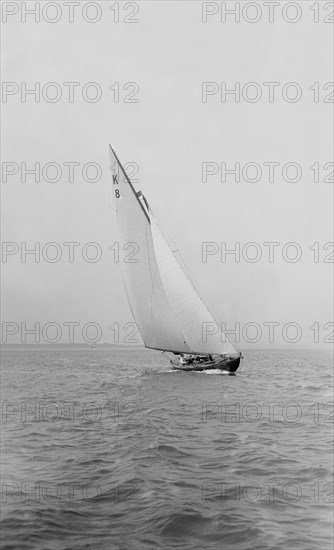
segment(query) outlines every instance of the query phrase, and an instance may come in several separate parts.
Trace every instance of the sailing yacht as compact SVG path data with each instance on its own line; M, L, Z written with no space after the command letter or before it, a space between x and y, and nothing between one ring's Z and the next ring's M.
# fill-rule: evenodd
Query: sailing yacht
M163 233L145 197L140 191L136 192L113 148L110 145L110 168L112 176L112 202L119 249L131 250L120 263L125 290L131 311L146 348L159 350L165 353L173 368L188 371L199 371L215 369L223 370L231 373L236 371L239 366L242 356L232 345L195 289L189 277ZM213 327L207 335L205 327Z

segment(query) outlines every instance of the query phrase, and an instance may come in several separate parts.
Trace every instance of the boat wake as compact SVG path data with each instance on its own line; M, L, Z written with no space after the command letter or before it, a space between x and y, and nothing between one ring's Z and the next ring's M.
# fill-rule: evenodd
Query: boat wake
M219 369L208 369L210 370L197 371L193 371L197 374L214 375L212 374L219 375L230 375L231 373L231 372Z
M159 372L168 373L178 373L185 372L186 374L209 375L228 375L235 374L228 371L223 370L219 369L211 369L199 371L192 370L188 370L176 369L171 368L173 369L164 370L160 370Z

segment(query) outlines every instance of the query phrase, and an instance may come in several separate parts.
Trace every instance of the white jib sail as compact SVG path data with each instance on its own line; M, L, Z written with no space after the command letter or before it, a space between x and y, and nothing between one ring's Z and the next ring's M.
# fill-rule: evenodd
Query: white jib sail
M131 310L146 347L170 351L210 354L232 354L236 351L197 293L168 244L151 212L147 210L137 196L114 151L110 148L114 212L116 217L122 274Z
M151 213L150 217L154 248L161 280L173 313L191 350L195 353L218 354L234 354L236 351L196 291L183 268L179 262L161 231L157 221Z

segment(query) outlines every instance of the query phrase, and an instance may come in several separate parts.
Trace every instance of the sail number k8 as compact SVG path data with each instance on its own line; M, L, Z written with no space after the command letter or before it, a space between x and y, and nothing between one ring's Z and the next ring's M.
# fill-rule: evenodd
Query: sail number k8
M116 175L112 175L113 181L113 185L117 185L119 184L118 180L118 176ZM118 188L115 188L114 193L116 198L120 198L120 193Z

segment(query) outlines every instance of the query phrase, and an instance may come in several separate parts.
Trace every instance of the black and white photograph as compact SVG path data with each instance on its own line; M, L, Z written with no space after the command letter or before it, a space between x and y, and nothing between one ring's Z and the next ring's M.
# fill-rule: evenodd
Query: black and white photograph
M332 550L334 542L333 363L334 325L333 297L334 69L334 2L325 0L244 0L214 1L188 0L1 0L1 550Z

